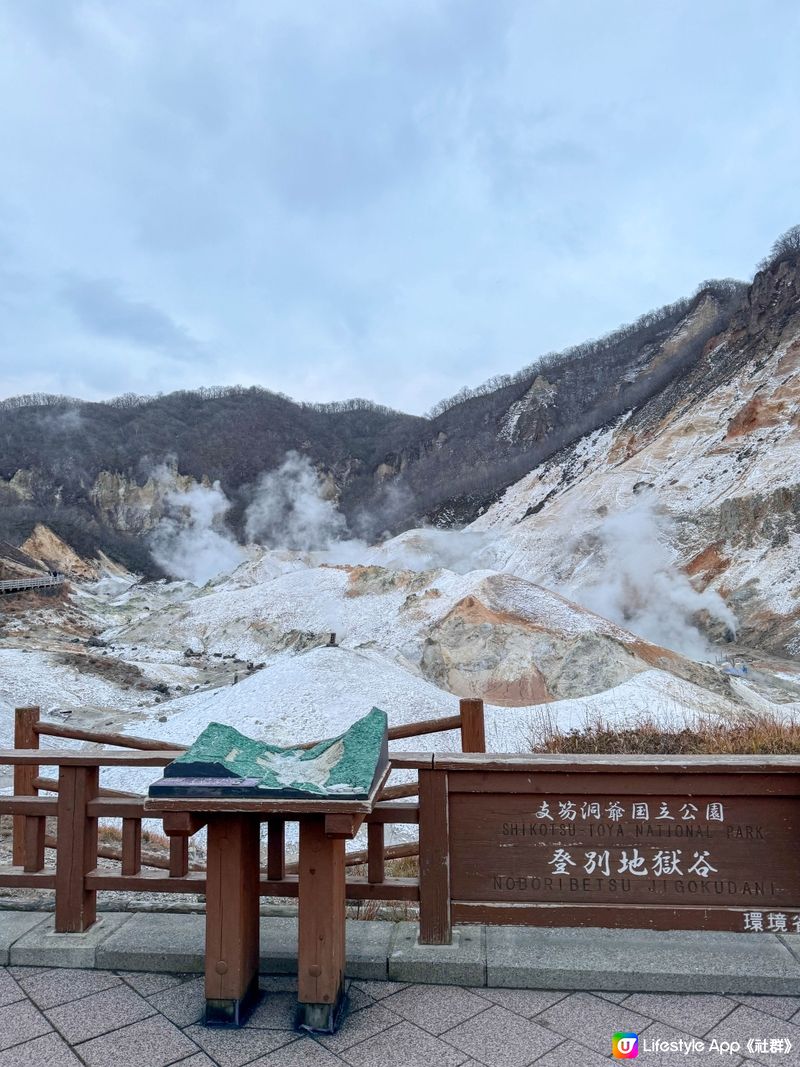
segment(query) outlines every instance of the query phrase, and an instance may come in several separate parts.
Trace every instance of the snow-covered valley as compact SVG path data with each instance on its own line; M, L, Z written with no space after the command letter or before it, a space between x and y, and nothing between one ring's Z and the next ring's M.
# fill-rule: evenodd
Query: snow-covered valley
M41 602L6 616L0 644L0 746L11 744L13 707L37 704L48 719L190 743L210 721L228 722L244 733L283 745L335 735L376 705L386 711L393 726L455 713L459 695L486 698L487 744L494 751L529 751L550 729L565 731L601 720L615 726L644 719L680 725L698 715L730 721L753 711L788 718L800 712L800 674L789 661L751 658L749 677L731 677L714 661L701 663L646 640L521 577L489 568L452 570L438 565L428 543L427 569L413 570L384 565L391 559L427 543L424 530L368 550L362 564L327 563L320 555L250 548L250 560L199 589L188 582L132 582L108 575L99 583L75 584L67 603ZM397 742L398 749L453 749L459 741L453 732ZM151 771L105 771L108 786L142 789Z
M494 497L464 529L428 527L363 539L351 532L339 505L345 479L293 450L253 484L237 528L227 520L236 507L217 480L190 477L168 463L151 472L144 488L105 472L103 507L174 580L140 580L102 555L84 559L41 523L21 546L1 544L4 565L29 574L55 569L70 576L69 592L59 598L0 600L0 745L10 744L14 706L39 704L45 717L190 743L209 721L220 720L279 745L335 735L377 705L395 726L454 713L459 697L481 697L486 703L488 745L495 751L526 751L554 730L568 731L589 722L682 724L698 716L723 723L758 715L792 721L800 710L800 269L783 261L757 277L723 330L707 339L685 367L639 406L579 435ZM500 416L493 447L546 431L557 392L541 373ZM644 342L628 375L651 374L706 322L720 322L710 290L658 343ZM405 749L454 747L453 733L403 741ZM409 456L374 469L376 485L396 478ZM114 782L142 785L143 774L120 771ZM15 474L14 499L31 491L26 479ZM443 432L430 448L451 448Z

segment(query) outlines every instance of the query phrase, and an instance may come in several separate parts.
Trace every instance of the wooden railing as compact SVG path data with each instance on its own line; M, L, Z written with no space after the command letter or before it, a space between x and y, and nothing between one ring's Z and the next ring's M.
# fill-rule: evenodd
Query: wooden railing
M63 575L49 575L37 578L21 578L0 580L0 594L5 594L25 591L33 589L56 587L64 584L66 580Z
M97 891L154 892L204 894L206 870L189 859L189 839L198 828L189 821L164 826L170 830L168 855L160 856L142 849L142 826L145 796L100 787L99 776L102 767L164 767L187 747L175 745L168 749L156 739L81 729L42 721L38 707L16 708L14 749L0 754L0 764L13 766L14 795L0 798L0 813L13 815L13 865L0 868L0 887L52 889L56 897L56 930L64 931L83 930L94 921ZM418 782L386 786L372 813L367 818L367 848L347 854L348 868L366 864L366 876L347 878L347 898L356 900L420 901L419 878L391 877L385 868L388 860L419 855L419 841L385 845L385 827L392 824L419 825L419 804L408 800L420 793ZM460 729L463 752L485 752L484 708L481 700L461 700L458 715L390 728L389 739L394 740ZM297 864L287 863L284 818L268 817L266 866L261 873L261 895L294 897L298 895ZM106 744L122 751L41 749L39 742L42 736ZM417 771L430 766L433 756L391 752L392 770ZM99 843L99 819L121 821L121 847ZM40 767L57 766L58 778L40 776ZM56 837L47 834L47 818L56 818ZM46 851L55 850L55 867L46 865ZM118 867L97 867L100 858L117 862Z
M800 878L797 867L800 756L568 755L392 752L392 768L416 774L418 782L398 787L416 792L418 800L379 800L366 817L367 847L349 858L367 868L362 875L350 870L345 895L350 899L418 902L420 943L449 944L453 923L466 922L671 929L762 930L748 925L750 914L775 922L763 930L800 931ZM39 737L55 729L63 737L69 728L40 722L37 708L17 710L17 749L0 752L0 764L14 767L15 794L0 798L0 813L15 816L15 865L0 868L0 887L36 887L55 891L55 926L62 932L83 931L94 922L98 891L206 893L207 872L189 863L189 841L209 816L164 808L161 818L172 847L162 859L142 850L145 798L100 788L100 769L118 767L164 767L183 750L154 748L152 739L140 738L124 749L39 749ZM287 862L285 816L267 816L266 866L259 866L259 892L265 896L302 897L296 865ZM121 850L99 845L98 821L121 819ZM418 825L420 840L386 847L386 825ZM414 878L389 874L391 858L419 854L419 872ZM70 734L121 745L125 736L68 730ZM324 831L336 835L354 824L350 814L344 826L336 822ZM40 778L40 766L57 766L58 779ZM46 836L48 817L57 821L54 842ZM45 866L46 851L55 844L55 866ZM117 863L97 866L102 856ZM606 849L612 830L616 844Z

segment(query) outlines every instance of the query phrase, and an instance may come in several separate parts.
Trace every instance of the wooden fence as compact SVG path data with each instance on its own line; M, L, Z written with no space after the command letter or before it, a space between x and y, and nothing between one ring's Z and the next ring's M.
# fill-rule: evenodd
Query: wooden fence
M34 578L21 578L0 580L0 595L24 592L29 590L53 588L65 584L66 580L63 575L50 575Z
M462 700L459 715L390 729L390 739L460 729L463 753L391 753L392 769L416 772L417 782L386 787L367 820L367 849L348 855L348 865L366 864L366 875L347 877L347 899L418 902L421 943L449 943L453 923L474 922L529 925L676 928L800 934L800 756L486 755L482 702ZM169 858L147 855L141 847L145 797L101 788L98 774L103 767L164 767L184 749L165 749L153 739L94 732L43 722L36 707L16 710L15 749L0 753L0 764L14 767L14 796L0 798L0 814L14 815L13 865L0 869L0 886L55 889L55 924L58 931L83 931L94 921L97 891L205 893L206 871L189 863L189 838L200 826L189 813L164 813L163 825L170 838ZM260 895L295 897L299 891L297 868L286 861L285 818L267 817L266 866L260 872ZM121 751L39 749L41 735L117 745ZM385 827L392 824L418 825L419 841L386 847ZM98 845L99 819L121 819L121 849ZM419 854L418 877L389 876L387 859ZM58 779L39 776L41 766L58 766ZM56 817L56 839L46 837L46 819ZM55 867L45 866L46 849L55 848ZM117 866L98 868L99 857L117 861Z
M14 795L0 797L0 813L13 815L13 865L0 868L0 887L54 889L56 931L83 931L94 921L97 891L154 892L204 894L206 870L189 862L189 838L194 831L188 823L185 831L171 831L168 858L142 851L144 796L100 787L99 774L103 767L164 767L187 746L166 747L155 739L75 728L42 720L37 706L16 709L14 750L0 754L0 765L13 765ZM392 824L420 824L417 782L386 786L372 814L367 817L367 849L347 854L347 866L367 865L366 877L347 877L347 899L419 902L419 879L387 876L386 860L419 855L419 842L385 845L385 827ZM484 709L482 700L461 700L458 715L394 727L389 730L390 741L454 730L460 731L463 752L485 753ZM261 881L261 895L294 897L298 892L297 865L286 861L285 819L271 816L267 821L267 858ZM40 749L41 736L84 741L112 746L122 751ZM431 766L433 755L391 753L392 769L416 771ZM121 848L98 843L99 819L121 820ZM40 767L58 767L58 778L41 776ZM47 818L56 818L56 837L47 835ZM98 858L117 861L118 867L97 867ZM55 867L46 865L46 850L55 850Z

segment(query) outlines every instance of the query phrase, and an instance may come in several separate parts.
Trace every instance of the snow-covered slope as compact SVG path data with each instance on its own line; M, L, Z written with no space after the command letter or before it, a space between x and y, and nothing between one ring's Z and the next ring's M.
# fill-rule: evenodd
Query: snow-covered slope
M417 571L370 563L333 565L304 555L258 550L231 575L199 589L188 583L147 583L120 590L100 583L75 588L67 627L59 634L51 605L28 617L28 633L12 632L0 641L0 744L9 743L13 705L39 703L48 719L73 714L69 721L190 743L210 721L230 722L245 733L285 744L338 734L375 705L386 711L393 726L454 714L459 696L480 695L487 702L487 740L492 751L526 750L551 726L571 728L598 717L614 722L697 713L730 718L750 706L716 667L696 662L645 640L525 578L487 568L462 573L442 567ZM427 541L423 530L364 553L367 559L411 561L410 551ZM451 749L459 744L456 733L403 741L402 748ZM145 786L150 771L107 772L107 784L124 788ZM450 554L459 552L458 533Z
M708 669L648 642L552 592L515 575L484 569L462 574L442 568L414 571L374 565L333 565L282 559L270 552L259 563L247 563L230 578L178 601L140 614L133 623L107 629L102 636L129 657L143 646L174 660L179 655L231 656L272 669L277 661L328 645L332 632L341 650L374 652L412 677L423 678L451 695L482 697L497 704L522 706L602 691L654 666L707 685ZM398 549L388 544L380 553L390 557Z
M771 332L727 332L711 341L690 383L667 404L663 398L583 438L516 483L470 529L505 541L502 565L537 582L554 587L654 638L668 626L667 611L659 618L658 601L683 600L718 617L717 635L736 629L743 645L789 655L800 654L800 321L797 271L787 271L774 292L761 293L762 302L788 301L790 310ZM676 567L687 581L662 578ZM721 608L717 593L736 617L735 623ZM693 601L688 583L705 597ZM635 603L637 596L648 601L644 608ZM759 294L752 297L755 316Z

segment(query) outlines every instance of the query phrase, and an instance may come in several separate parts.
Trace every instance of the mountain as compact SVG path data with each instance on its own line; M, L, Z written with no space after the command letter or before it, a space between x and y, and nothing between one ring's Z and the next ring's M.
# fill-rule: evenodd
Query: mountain
M652 554L654 535L663 543L664 568L679 567L696 591L719 594L736 616L737 637L743 644L790 656L800 654L800 283L799 263L786 260L758 276L728 326L707 342L695 363L649 400L563 449L507 490L470 528L503 535L511 547L504 562L513 569L525 566L529 577L566 591L606 614L627 581L629 615L609 613L625 624L637 616L636 593L651 602L663 596ZM646 560L636 553L639 541L648 545Z
M146 537L170 511L170 494L217 483L231 505L224 521L244 541L247 510L263 472L277 469L289 451L301 453L314 464L326 496L340 508L353 532L368 539L431 523L504 538L502 569L562 593L647 636L655 601L667 603L666 617L653 619L653 640L663 644L670 606L683 599L710 636L790 656L799 651L797 567L800 480L798 350L800 331L800 238L779 241L750 285L729 281L704 283L693 296L653 312L599 340L539 360L528 368L442 402L424 419L360 401L323 405L301 404L262 389L224 388L94 403L38 395L5 401L0 408L0 538L21 546L41 523L89 560L101 551L149 577L159 574ZM663 544L663 566L650 576L651 559L637 562L636 541ZM624 530L613 520L625 512Z
M154 566L139 537L161 519L170 487L217 482L233 504L228 520L240 534L250 489L264 471L276 468L290 450L305 454L330 482L330 490L355 531L369 537L430 522L446 526L471 520L513 482L560 449L623 412L642 406L695 368L708 341L727 328L745 300L747 287L735 282L711 282L691 297L650 313L604 338L543 359L516 375L493 379L481 388L440 403L428 418L405 415L361 400L327 405L300 404L257 387L209 389L149 398L126 396L105 404L38 395L8 399L0 407L0 537L19 544L40 521L88 557L99 548L137 569L154 574Z
M800 253L773 258L747 287L718 283L607 338L440 406L427 420L358 403L344 410L303 406L258 390L228 390L95 405L62 401L8 404L0 414L3 467L0 556L17 566L43 560L76 574L64 601L0 605L0 742L10 740L14 705L41 704L46 716L188 743L211 721L227 722L249 735L284 744L338 734L376 705L397 725L454 713L458 696L481 696L487 703L487 741L493 751L524 751L556 729L647 721L675 729L697 719L736 724L756 714L792 721L800 704ZM287 447L311 457L287 502L297 526L326 528L326 544L238 545L254 501L285 492L283 481L264 483L263 469L284 464ZM226 557L211 580L143 581L112 567L104 553L153 569L146 535L167 522L172 555ZM204 523L168 525L172 492L204 504ZM118 788L142 788L147 773L131 769L108 781ZM400 533L372 541L365 516ZM458 740L447 733L426 738L426 747L451 748ZM460 528L406 528L421 518ZM348 534L337 504L346 512L352 532L366 525L362 540Z

